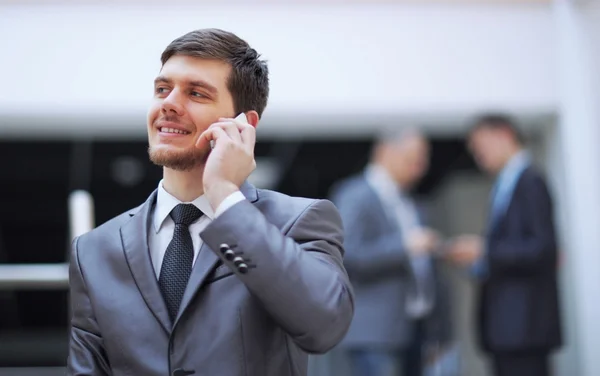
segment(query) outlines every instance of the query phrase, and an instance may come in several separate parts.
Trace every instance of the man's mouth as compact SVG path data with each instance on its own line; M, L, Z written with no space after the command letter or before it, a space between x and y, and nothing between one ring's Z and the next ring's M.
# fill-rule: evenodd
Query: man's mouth
M162 127L158 130L162 133L170 133L186 135L191 134L191 132L186 131L178 129L166 127Z

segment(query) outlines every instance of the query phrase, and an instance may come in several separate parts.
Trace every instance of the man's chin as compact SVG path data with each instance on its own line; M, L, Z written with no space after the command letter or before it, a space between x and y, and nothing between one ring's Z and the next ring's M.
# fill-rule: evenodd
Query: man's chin
M190 171L204 164L208 156L206 153L202 153L197 150L176 151L160 149L149 147L148 152L150 161L159 166L166 167L173 170L180 171Z

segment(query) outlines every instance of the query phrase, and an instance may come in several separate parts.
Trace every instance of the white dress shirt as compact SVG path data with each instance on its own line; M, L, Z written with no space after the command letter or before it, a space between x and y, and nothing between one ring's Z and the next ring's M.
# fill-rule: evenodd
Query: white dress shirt
M149 237L148 241L151 258L157 279L159 278L160 272L167 247L173 238L175 226L174 222L170 216L171 211L179 204L184 203L179 200L170 194L164 189L162 179L158 185L157 199L156 204L152 213L152 224L149 230ZM227 197L214 212L206 197L203 195L188 203L197 207L204 215L190 225L189 230L192 238L194 254L193 261L194 265L202 245L202 241L200 234L209 224L213 220L235 204L245 199L244 195L240 191L236 191Z
M398 225L404 241L406 241L406 234L417 228L421 227L418 212L414 203L410 197L405 194L384 168L376 165L369 165L366 172L366 177L369 184L376 192L383 204L388 216Z

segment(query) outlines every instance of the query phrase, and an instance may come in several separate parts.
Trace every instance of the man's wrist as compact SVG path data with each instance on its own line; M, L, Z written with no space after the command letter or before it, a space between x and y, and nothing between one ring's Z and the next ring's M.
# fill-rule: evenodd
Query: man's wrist
M205 194L210 204L214 211L218 209L220 205L227 197L236 192L239 191L239 187L233 183L229 182L223 182L214 184L205 188Z
M238 190L238 191L235 192L226 197L219 205L215 211L215 215L214 216L215 219L225 212L230 208L239 202L244 201L245 197L242 192Z

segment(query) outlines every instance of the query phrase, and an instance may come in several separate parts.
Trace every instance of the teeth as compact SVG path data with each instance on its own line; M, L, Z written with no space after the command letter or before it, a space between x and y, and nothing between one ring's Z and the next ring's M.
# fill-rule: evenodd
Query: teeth
M188 134L189 132L184 131L176 129L164 127L162 129L161 127L161 132L170 133L184 134Z

